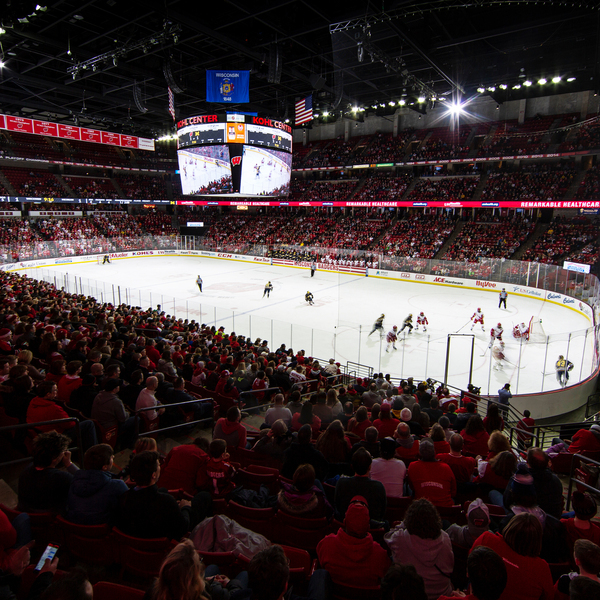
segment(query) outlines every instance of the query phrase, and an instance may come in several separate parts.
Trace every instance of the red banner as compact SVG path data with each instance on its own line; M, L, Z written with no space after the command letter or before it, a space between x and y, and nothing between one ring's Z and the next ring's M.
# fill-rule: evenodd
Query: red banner
M101 141L103 144L116 145L120 145L121 140L120 139L120 134L102 131L101 134Z
M80 132L80 128L75 126L66 125L58 124L58 137L68 139L79 140L81 139Z
M44 121L33 120L33 129L35 134L42 135L46 135L54 137L58 136L58 129L57 124Z
M27 133L33 133L33 124L32 120L20 117L10 116L6 116L6 128L11 131L17 131Z
M91 142L102 143L101 132L93 129L81 128L81 140L84 141Z
M134 149L138 148L138 138L135 136L120 135L120 145L123 147L134 148Z

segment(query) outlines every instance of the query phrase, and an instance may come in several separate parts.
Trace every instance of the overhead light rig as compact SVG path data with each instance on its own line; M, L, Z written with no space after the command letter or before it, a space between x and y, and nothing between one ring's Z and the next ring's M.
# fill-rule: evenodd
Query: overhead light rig
M111 64L117 67L119 59L123 58L130 53L141 50L145 54L154 46L161 45L176 44L179 40L181 29L180 25L166 22L163 30L139 40L122 46L114 50L96 56L84 61L79 62L67 68L67 73L72 75L74 80L82 72L87 70L94 71L103 66L107 66Z

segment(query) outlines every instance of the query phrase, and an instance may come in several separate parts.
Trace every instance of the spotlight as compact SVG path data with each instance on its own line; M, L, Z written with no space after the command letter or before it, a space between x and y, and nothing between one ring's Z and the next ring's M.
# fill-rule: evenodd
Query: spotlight
M397 103L401 106L404 106L406 103L407 102L403 99L402 99Z
M396 106L394 105L397 104L393 101L391 101L388 103L390 107Z
M498 104L496 107L496 110L500 110L498 109L500 108Z
M512 89L516 90L521 89L522 86L519 84L517 84L513 86Z
M374 109L377 109L378 108L377 104L374 104L370 106Z
M385 108L385 104L384 103L380 103L379 106L379 107L384 108Z
M352 108L352 112L354 113L358 112L358 108L357 106L353 106Z
M286 118L285 121L287 123L291 122L290 121L289 118Z
M560 76L556 76L552 78L552 83L556 84L560 82L561 81L561 77Z
M0 27L0 35L1 35L7 32L6 31L3 27L2 27Z
M495 92L496 89L495 86L491 86L486 89L491 92Z
M329 112L328 111L324 111L322 116L324 117L328 117L329 116Z
M547 80L544 78L540 78L538 82L539 85L543 85L547 83Z
M500 89L505 90L507 89L507 85L505 84L501 84L499 87Z
M576 78L574 77L569 77L567 80L567 82L572 82L576 80Z
M417 98L417 102L421 103L425 102L425 97L421 96L420 96Z
M523 86L528 87L532 85L532 82L530 80L526 80L523 82Z
M478 89L477 87L477 92L481 94L483 94L485 92L485 88L481 87L479 87Z
M464 105L459 102L453 102L448 108L448 113L453 116L458 116L464 112Z
M1 69L5 66L5 62L1 59L0 60L0 69Z

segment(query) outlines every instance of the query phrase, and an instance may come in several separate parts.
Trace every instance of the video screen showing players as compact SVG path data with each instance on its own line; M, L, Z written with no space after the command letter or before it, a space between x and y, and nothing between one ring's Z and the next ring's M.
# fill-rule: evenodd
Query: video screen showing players
M189 148L184 150L178 150L178 157L182 191L184 195L195 195L226 194L232 192L232 176L229 149L227 145L214 145Z
M247 196L272 196L289 195L291 172L292 155L285 152L250 146L245 145L243 150L242 167L240 186L240 194Z

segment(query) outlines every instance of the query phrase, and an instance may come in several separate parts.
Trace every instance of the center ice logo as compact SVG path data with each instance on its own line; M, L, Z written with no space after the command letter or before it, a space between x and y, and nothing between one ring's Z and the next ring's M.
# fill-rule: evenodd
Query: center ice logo
M232 165L237 166L241 164L241 156L235 156L231 158L231 161Z

